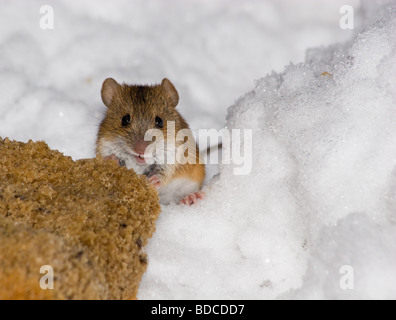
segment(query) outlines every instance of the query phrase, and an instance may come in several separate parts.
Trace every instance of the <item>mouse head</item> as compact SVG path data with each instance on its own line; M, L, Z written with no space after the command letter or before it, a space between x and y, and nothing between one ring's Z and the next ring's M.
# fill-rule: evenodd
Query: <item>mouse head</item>
M187 124L176 109L179 100L179 96L177 91L171 82L165 78L160 85L149 86L147 85L133 85L119 84L113 79L109 78L104 81L101 93L102 99L107 108L106 116L100 126L98 137L98 150L102 155L107 156L103 152L104 144L111 145L116 150L112 153L121 153L121 150L135 156L143 155L150 141L144 141L146 132L151 129L158 129L162 131L165 141L167 137L168 124L173 123L177 132L181 129L189 128Z

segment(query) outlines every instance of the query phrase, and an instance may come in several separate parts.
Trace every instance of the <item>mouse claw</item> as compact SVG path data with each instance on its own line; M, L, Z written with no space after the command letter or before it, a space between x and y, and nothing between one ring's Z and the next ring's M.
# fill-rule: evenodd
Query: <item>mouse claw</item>
M148 179L150 183L151 184L158 189L161 185L161 181L159 177L155 175L153 176L148 178Z
M107 161L115 161L120 167L120 162L118 158L113 154L112 154L109 156L104 157L104 160Z
M191 206L189 205L194 205L200 200L204 199L206 195L204 192L200 191L189 195L182 199L179 204L182 205L186 205Z

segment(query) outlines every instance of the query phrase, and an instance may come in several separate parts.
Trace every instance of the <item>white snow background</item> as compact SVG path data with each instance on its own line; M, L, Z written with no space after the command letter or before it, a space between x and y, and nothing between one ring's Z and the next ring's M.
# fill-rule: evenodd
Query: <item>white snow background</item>
M22 141L41 140L75 159L93 157L95 136L105 109L100 99L101 83L108 76L130 83L158 83L166 76L174 83L181 97L179 109L194 130L205 128L253 129L253 170L250 176L234 176L232 166L221 166L219 175L206 184L207 198L195 207L164 206L157 224L157 231L147 247L149 267L142 281L138 298L143 299L242 299L309 298L326 299L379 298L396 299L396 1L376 0L348 1L355 9L355 31L341 30L339 9L346 2L337 0L269 1L215 0L205 1L145 0L124 1L90 0L72 1L0 0L0 136ZM39 9L44 4L53 5L55 15L55 30L41 30ZM353 290L344 290L342 286L344 266L353 271Z

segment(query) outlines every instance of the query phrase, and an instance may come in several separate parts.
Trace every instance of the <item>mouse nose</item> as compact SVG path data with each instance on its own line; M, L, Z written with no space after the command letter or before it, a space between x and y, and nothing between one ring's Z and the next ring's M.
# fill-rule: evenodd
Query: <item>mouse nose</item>
M134 150L137 154L142 155L144 155L146 149L148 145L149 144L145 141L139 140L141 141L138 141L135 145Z

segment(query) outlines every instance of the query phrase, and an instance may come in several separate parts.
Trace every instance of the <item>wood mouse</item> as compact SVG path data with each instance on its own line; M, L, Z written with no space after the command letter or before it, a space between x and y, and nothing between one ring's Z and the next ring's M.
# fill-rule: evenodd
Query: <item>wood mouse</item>
M106 114L99 128L96 146L96 153L104 158L116 160L121 166L125 166L129 169L133 169L136 173L145 175L153 185L157 188L161 204L177 203L189 205L194 204L205 196L201 190L205 176L205 166L201 160L199 149L185 120L176 109L179 99L178 92L170 81L165 78L160 85L136 85L118 84L113 78L109 78L104 81L101 92L102 99L107 108ZM155 152L147 153L149 145L162 146L164 152L173 152L186 142L190 151L181 152L185 159L189 160L185 163L181 160L180 153L176 152L175 161L169 164ZM167 137L169 125L174 126L176 134L181 130L188 132L190 137L185 141L178 141L173 137ZM145 136L149 129L161 130L163 138L158 138L154 141L145 141Z

